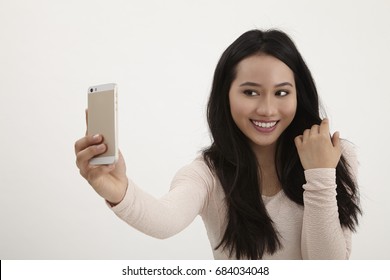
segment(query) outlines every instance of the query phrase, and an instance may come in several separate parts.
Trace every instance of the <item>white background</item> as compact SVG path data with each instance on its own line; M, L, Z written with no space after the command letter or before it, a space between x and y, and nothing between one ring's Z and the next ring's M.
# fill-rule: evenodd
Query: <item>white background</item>
M181 233L167 240L157 240L139 233L118 219L79 174L75 165L74 142L85 133L86 92L89 85L112 82L119 85L119 121L120 147L125 157L129 175L139 186L158 197L168 190L171 179L179 168L193 159L201 149L210 143L205 117L205 109L215 66L224 49L243 32L255 28L279 28L291 35L305 59L315 78L333 130L339 130L342 136L356 144L360 163L359 177L364 215L353 239L352 259L390 259L389 177L389 90L390 0L355 1L259 1L208 1L118 1L42 0L36 1L0 0L0 259L211 259L212 255L204 227L200 218Z

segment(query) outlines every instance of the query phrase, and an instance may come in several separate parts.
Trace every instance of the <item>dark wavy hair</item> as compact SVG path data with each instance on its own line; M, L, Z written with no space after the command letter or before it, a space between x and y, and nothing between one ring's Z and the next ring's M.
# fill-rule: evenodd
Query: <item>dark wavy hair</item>
M234 122L230 111L229 96L230 87L236 76L236 68L238 63L247 57L259 54L265 54L273 56L286 64L293 71L297 92L297 107L296 114L292 122L278 139L275 159L278 178L286 195L297 204L303 205L303 189L302 185L306 183L302 166L294 142L294 138L313 125L321 123L319 98L312 75L295 45L288 35L281 31L275 30L262 31L258 30L252 30L243 34L230 45L222 55L216 67L207 109L207 117L212 139L212 145L203 151L203 156L209 167L219 179L225 193L227 206L227 226L221 241L216 249L222 246L224 250L228 250L231 257L234 253L237 259L261 259L264 253L273 254L282 246L277 232L261 198L260 175L257 159L247 139ZM337 200L340 222L342 226L355 230L358 223L358 216L361 212L357 185L350 173L348 163L343 154L336 168Z

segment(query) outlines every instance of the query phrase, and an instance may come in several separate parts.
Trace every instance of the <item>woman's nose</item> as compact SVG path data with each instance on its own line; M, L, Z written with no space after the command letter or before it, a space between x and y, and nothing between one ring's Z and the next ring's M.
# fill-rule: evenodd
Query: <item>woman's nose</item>
M260 99L257 105L257 109L256 112L261 116L272 116L276 111L276 105L272 97L270 96L265 96L265 97Z

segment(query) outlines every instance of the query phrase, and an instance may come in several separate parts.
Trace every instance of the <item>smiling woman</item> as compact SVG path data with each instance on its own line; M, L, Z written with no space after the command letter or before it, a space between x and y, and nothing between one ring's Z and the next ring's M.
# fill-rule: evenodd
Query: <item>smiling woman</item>
M352 147L339 139L339 134L330 135L328 119L320 119L318 96L311 74L291 39L283 32L275 30L266 31L252 30L243 34L226 49L216 67L207 113L213 143L203 153L190 164L182 168L173 179L170 192L158 200L140 189L134 182L127 178L124 159L121 153L117 164L107 166L94 166L90 164L90 159L103 152L101 145L104 135L86 136L76 142L75 151L80 172L100 195L107 200L109 206L122 219L135 228L149 235L159 238L167 238L179 232L189 225L198 214L203 218L215 259L349 259L351 247L351 233L356 227L360 211L356 175L356 159Z
M238 127L254 145L253 148L266 146L276 148L276 141L292 121L295 115L297 105L297 101L294 74L289 67L279 60L270 55L258 54L242 60L237 66L236 78L232 84L229 93L230 110L234 121Z

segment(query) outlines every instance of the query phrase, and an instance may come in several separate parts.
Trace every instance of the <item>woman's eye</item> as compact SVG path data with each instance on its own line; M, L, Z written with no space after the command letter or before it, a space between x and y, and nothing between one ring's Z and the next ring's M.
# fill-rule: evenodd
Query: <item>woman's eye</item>
M289 94L289 92L284 90L281 90L277 92L276 93L277 96L281 96L281 97L285 96Z
M258 93L252 90L245 90L244 93L245 95L250 96L254 96L258 95Z

